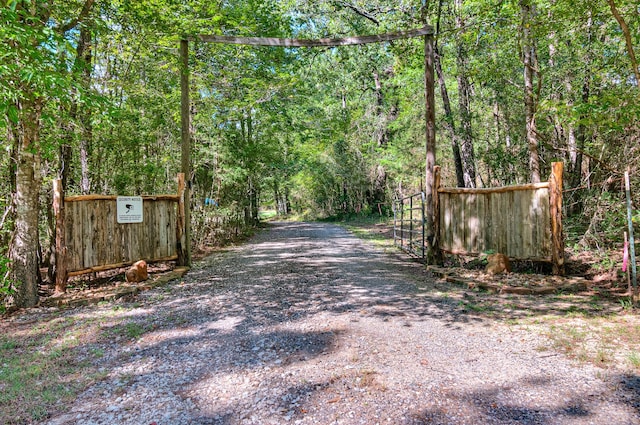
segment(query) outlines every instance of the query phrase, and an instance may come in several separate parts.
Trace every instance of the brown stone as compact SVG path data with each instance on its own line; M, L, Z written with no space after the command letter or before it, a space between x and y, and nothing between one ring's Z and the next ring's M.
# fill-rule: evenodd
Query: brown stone
M127 282L131 282L135 283L144 281L148 279L147 263L144 260L140 260L132 265L125 273L126 279Z
M493 275L498 274L511 272L511 267L509 259L505 254L498 253L487 256L488 263L486 267L486 272Z

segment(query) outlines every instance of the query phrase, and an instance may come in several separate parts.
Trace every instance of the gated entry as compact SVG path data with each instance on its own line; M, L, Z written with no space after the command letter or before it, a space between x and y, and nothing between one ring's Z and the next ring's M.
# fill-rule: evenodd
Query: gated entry
M422 192L403 198L399 198L395 200L393 204L394 220L394 244L403 250L424 260L425 256L425 209L424 204L426 195Z

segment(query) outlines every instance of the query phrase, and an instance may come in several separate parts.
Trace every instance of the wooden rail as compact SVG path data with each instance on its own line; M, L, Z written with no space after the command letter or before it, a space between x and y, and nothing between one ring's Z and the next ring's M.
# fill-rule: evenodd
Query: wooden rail
M375 35L359 36L331 39L327 38L323 39L296 39L280 38L258 37L248 37L213 35L199 35L195 37L198 41L225 44L226 44L296 48L301 47L332 47L352 45L358 45L391 41L434 34L433 27L427 26L422 28L391 33Z

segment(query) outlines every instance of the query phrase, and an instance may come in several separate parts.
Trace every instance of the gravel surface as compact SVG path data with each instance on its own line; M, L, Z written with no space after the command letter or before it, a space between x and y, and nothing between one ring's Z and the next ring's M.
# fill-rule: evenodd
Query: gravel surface
M545 349L545 340L536 333L468 313L438 288L435 281L419 265L394 254L385 254L335 225L312 223L275 223L241 247L207 258L189 273L182 282L145 292L124 308L132 330L139 332L134 339L117 337L101 348L100 366L106 378L84 391L68 411L43 423L52 424L366 424L640 424L639 377L612 374L590 365L578 364ZM86 315L100 307L86 307Z

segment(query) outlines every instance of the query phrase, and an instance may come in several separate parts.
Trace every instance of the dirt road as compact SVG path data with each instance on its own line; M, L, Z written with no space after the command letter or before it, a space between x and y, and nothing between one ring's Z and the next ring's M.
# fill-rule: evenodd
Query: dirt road
M394 254L385 254L333 224L276 223L243 246L208 258L191 271L182 282L145 292L118 310L94 307L83 308L82 315L124 317L126 324L108 340L87 348L86 352L102 354L92 360L106 377L82 393L68 411L44 422L48 424L377 424L597 424L628 425L640 423L638 377L606 373L593 366L575 363L548 349L544 338L532 331L468 313L418 265Z

